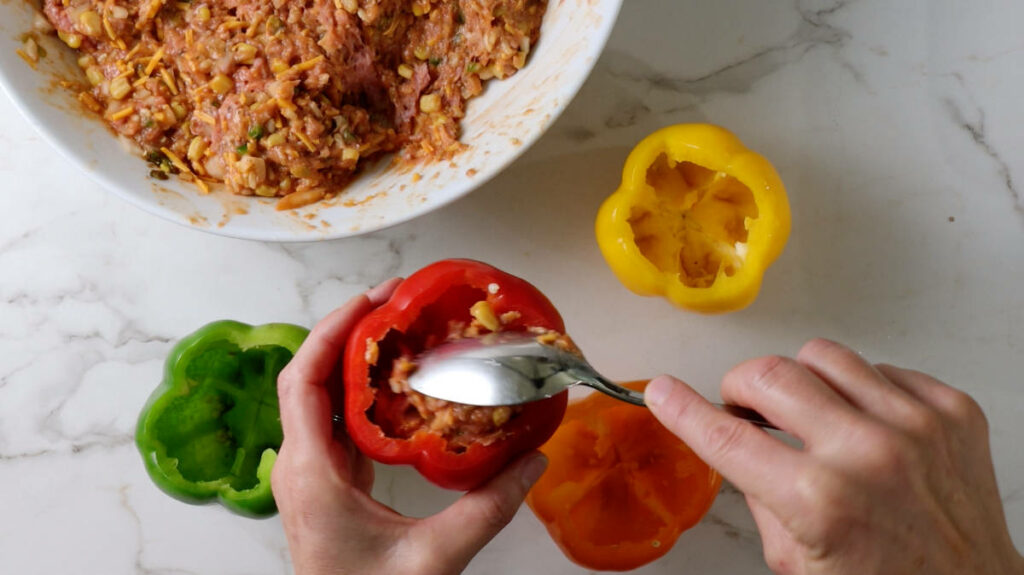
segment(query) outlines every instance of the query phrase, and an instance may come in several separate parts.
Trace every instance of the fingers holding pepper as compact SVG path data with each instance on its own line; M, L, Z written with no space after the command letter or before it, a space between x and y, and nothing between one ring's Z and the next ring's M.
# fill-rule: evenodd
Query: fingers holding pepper
M316 325L289 365L282 371L278 379L278 390L281 408L281 423L286 438L295 438L297 443L315 450L322 450L332 440L332 407L325 384L337 367L346 339L356 322L387 299L401 280L397 278L387 281L365 293L357 296L327 316Z

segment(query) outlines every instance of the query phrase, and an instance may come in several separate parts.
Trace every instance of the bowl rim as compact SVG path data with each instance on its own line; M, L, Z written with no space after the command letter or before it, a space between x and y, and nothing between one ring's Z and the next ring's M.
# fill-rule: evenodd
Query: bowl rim
M472 178L461 179L447 185L451 190L443 199L425 202L392 219L361 226L356 229L336 227L327 231L319 230L314 234L306 234L283 227L269 228L254 226L199 226L182 217L181 213L157 201L149 200L147 195L130 191L107 174L107 170L97 169L85 154L74 148L69 141L61 136L61 120L73 111L61 109L49 103L44 104L56 110L56 114L37 114L15 74L0 59L0 87L13 103L18 111L47 144L56 149L60 155L108 192L142 211L187 228L220 236L246 240L285 243L315 242L361 236L398 226L451 204L485 185L514 163L548 131L578 94L583 85L590 76L604 50L618 17L623 0L602 0L608 12L597 28L590 31L590 49L581 54L579 72L565 82L563 91L568 97L559 99L552 108L550 114L539 123L539 127L522 137L522 145L515 146L501 162L493 163L477 171ZM112 139L119 137L104 126ZM132 149L126 156L138 156ZM38 75L46 72L30 70Z

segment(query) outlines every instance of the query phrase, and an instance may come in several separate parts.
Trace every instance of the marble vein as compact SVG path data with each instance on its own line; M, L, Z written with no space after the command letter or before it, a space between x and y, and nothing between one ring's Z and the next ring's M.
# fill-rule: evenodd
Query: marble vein
M135 573L145 575L197 575L192 571L178 569L156 568L147 566L144 561L145 547L144 526L141 518L129 499L129 492L132 486L125 484L118 489L118 500L120 505L128 514L134 525L138 540L135 545L134 561Z
M379 232L365 237L317 244L267 244L271 249L278 250L304 270L303 274L295 280L295 285L304 310L308 314L310 322L314 322L331 310L341 304L343 300L332 301L332 306L326 309L316 301L318 293L333 282L349 289L351 295L396 275L402 266L404 246L413 241L415 236L406 232ZM336 266L321 266L316 264L325 259L338 262ZM349 258L344 255L349 251L362 254L360 258Z
M826 18L852 2L839 2L829 9L814 11L797 7L801 20L794 32L783 40L737 60L729 62L701 75L689 77L681 77L654 70L638 58L623 52L610 52L607 56L607 72L613 77L647 85L651 88L698 96L703 96L723 92L746 93L761 79L776 72L781 68L799 62L802 57L813 49L824 46L839 50L852 37L850 32L829 23ZM850 66L856 78L860 79L861 75Z
M10 462L22 460L71 455L96 450L112 450L134 444L134 435L117 434L109 436L105 439L76 443L66 443L58 448L44 449L23 452L5 453L0 452L0 462Z
M996 168L1005 190L1009 195L1015 212L1024 220L1024 201L1014 179L1009 165L998 150L991 144L986 131L986 115L985 110L971 102L971 108L966 108L963 104L952 98L948 97L943 99L943 104L951 121L962 129L974 143L980 152L989 158ZM962 87L966 89L965 80L958 74L952 74Z

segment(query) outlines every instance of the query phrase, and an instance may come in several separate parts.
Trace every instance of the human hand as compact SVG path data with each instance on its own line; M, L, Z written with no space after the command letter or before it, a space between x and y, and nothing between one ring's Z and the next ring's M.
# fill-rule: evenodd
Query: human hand
M779 357L760 358L738 365L724 377L721 390L724 401L756 409L770 421L802 441L802 449L792 447L762 431L713 407L687 385L667 377L656 378L646 389L646 400L656 417L744 493L761 534L768 567L778 574L864 575L869 574L990 575L1024 575L1024 560L1012 545L997 487L988 440L988 424L978 404L969 396L923 373L885 365L872 365L847 348L825 340L814 340L805 345L795 360Z
M545 469L546 461L537 451L522 457L485 485L466 494L451 506L430 518L420 519L405 517L371 498L370 492L375 478L371 461L357 450L341 426L333 426L331 400L326 383L340 374L340 357L349 333L359 319L388 299L400 280L388 281L349 302L320 321L279 378L278 387L284 440L272 473L272 486L290 549L295 570L298 575L393 573L416 575L447 575L461 572L475 554L511 520L529 489Z

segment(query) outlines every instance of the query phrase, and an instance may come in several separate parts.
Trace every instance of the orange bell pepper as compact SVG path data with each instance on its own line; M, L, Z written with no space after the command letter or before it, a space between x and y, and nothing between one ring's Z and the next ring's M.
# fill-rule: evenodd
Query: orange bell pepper
M631 405L594 392L582 400L570 404L561 425L554 435L541 449L550 459L549 468L528 494L527 503L569 559L589 569L625 571L648 563L668 553L682 532L695 525L711 507L721 485L721 477L656 420L646 408ZM646 382L634 382L625 385L641 392Z
M733 134L715 125L673 125L653 133L638 144L627 159L620 188L604 202L596 219L597 242L610 267L625 286L640 295L663 295L679 307L707 313L733 311L751 304L758 294L765 271L781 253L787 241L791 224L789 204L784 186L770 162L748 149Z

